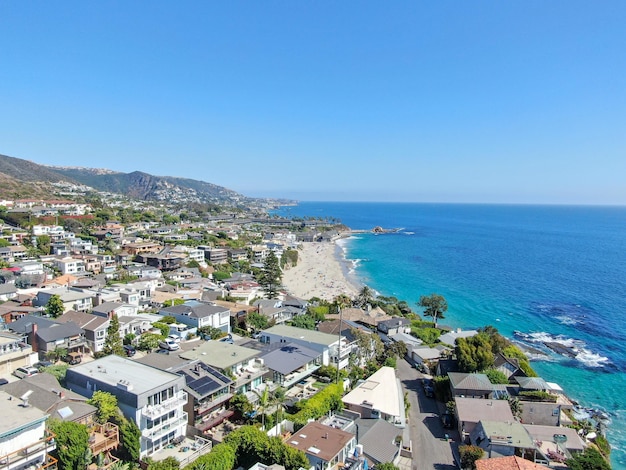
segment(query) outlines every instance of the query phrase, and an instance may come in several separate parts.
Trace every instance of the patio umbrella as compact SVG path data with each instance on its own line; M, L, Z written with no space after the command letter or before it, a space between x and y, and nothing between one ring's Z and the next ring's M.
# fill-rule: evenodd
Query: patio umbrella
M354 452L353 454L355 458L358 457L358 451L356 447L355 446Z

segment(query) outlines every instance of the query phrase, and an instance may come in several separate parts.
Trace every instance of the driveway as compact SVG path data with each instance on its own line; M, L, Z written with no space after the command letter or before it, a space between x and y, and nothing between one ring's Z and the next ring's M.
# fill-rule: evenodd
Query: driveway
M404 391L408 392L408 397L410 402L409 419L407 424L412 445L413 454L411 470L457 470L453 455L453 448L459 440L456 431L448 429L444 429L439 417L439 408L435 399L426 397L423 390L421 378L424 376L404 360L397 360L397 375L401 382ZM449 441L445 440L446 433L451 437Z

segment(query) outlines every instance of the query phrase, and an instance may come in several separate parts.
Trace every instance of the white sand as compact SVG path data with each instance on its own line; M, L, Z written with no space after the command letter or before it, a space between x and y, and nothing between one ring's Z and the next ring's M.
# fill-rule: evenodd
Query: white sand
M352 298L358 294L358 287L352 284L345 274L345 261L341 257L341 251L335 242L314 242L312 243L302 243L299 250L297 265L283 272L283 286L291 295L307 300L313 297L331 301L340 294L345 294Z

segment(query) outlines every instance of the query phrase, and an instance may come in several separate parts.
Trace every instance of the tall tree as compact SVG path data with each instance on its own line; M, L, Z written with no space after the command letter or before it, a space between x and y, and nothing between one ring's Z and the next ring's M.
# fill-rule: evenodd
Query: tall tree
M53 294L49 299L46 305L45 309L47 314L52 317L56 318L64 313L65 308L63 302L58 294Z
M119 320L116 314L113 314L111 318L110 323L107 329L107 335L105 339L104 346L103 350L104 354L109 355L113 354L124 357L125 353L123 347L123 341L120 335L119 331L120 327Z
M272 299L277 298L279 289L282 284L282 273L278 259L273 251L270 251L266 258L258 280L265 293L267 298Z
M135 462L139 460L140 452L140 447L141 431L134 421L127 419L123 416L119 415L115 421L119 428L120 435L121 455L124 460L132 462Z
M443 296L439 294L434 293L427 296L421 296L418 305L424 309L424 316L433 318L433 323L435 328L437 328L437 320L445 318L444 315L448 308L448 305L446 300Z
M86 426L75 422L67 421L49 420L49 428L55 434L55 438L57 445L57 452L61 468L72 470L82 470L85 468L84 463L86 453L89 448L88 442L89 434Z

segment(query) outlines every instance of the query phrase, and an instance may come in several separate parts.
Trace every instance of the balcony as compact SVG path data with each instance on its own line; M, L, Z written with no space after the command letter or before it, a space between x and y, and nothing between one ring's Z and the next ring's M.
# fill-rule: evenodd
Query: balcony
M187 422L187 413L183 412L180 416L173 419L165 421L159 425L151 428L142 430L142 436L148 439L153 441L161 438L177 428L181 426L186 426ZM184 430L183 433L184 436Z
M197 404L194 408L196 415L201 415L219 406L230 399L235 394L231 393L225 393L227 394L222 394L218 396L211 400L204 400L200 403Z
M235 373L236 380L234 385L236 389L246 384L259 377L260 377L269 372L269 370L267 367L256 364L254 366L250 365L246 367L240 371Z
M153 420L165 414L184 406L187 402L187 393L181 390L173 397L165 401L158 405L146 405L141 410L142 415L147 418Z
M89 438L89 447L93 455L95 456L101 453L117 448L119 444L119 431L118 426L112 423L107 423L103 425L99 424L94 425L92 428L91 434Z
M1 457L0 458L0 469L24 468L28 466L37 464L38 468L50 470L57 470L57 460L48 454L56 449L56 445L53 435L49 435L28 446Z

